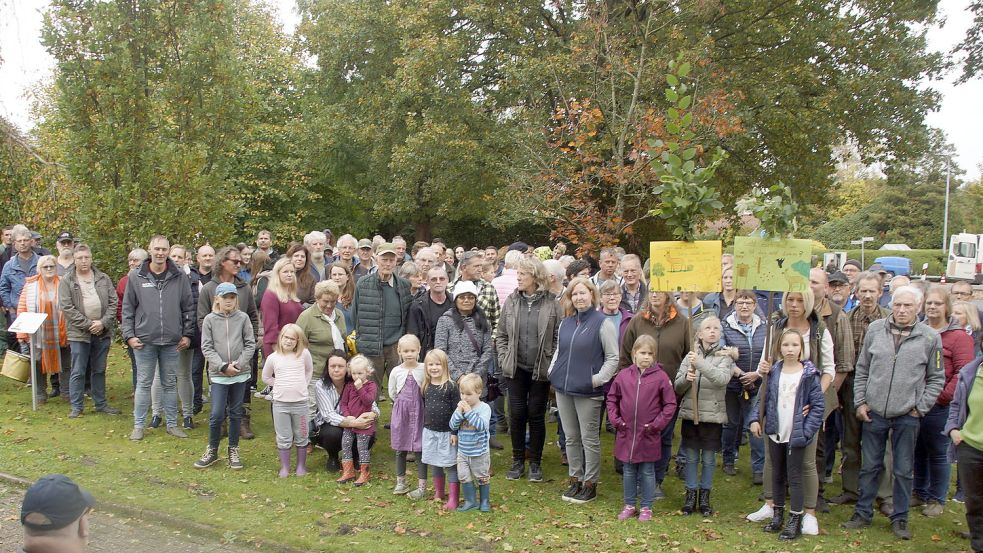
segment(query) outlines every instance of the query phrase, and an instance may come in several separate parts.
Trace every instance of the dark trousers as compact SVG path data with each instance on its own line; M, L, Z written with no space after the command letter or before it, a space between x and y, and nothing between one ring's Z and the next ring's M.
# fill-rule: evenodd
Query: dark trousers
M915 447L913 494L926 501L936 501L945 505L950 483L951 469L947 452L950 438L943 433L949 414L949 407L936 404L921 420Z
M672 443L675 425L677 419L679 414L680 406L678 403L672 418L667 425L661 432L661 458L655 463L655 472L656 480L659 485L664 481L672 453ZM686 462L678 460L676 462Z
M533 380L532 372L517 367L512 378L506 378L508 393L510 435L514 460L521 460L525 459L526 439L526 429L528 424L530 458L530 462L541 463L546 434L545 415L549 396L550 382Z
M893 452L893 472L894 476L893 495L894 511L891 520L908 520L908 512L913 482L913 460L920 419L906 414L891 418L885 418L872 411L868 413L872 421L863 424L862 451L863 464L860 475L860 495L854 512L866 520L871 520L873 513L873 503L878 491L878 482L884 467L885 450L890 442Z
M788 486L790 498L790 511L797 513L803 512L804 499L803 476L803 468L805 447L791 447L786 443L776 443L770 438L766 438L771 466L772 488L775 507L784 507L786 485Z
M836 452L842 435L842 411L836 410L827 418L825 426L825 452L829 452L825 457L825 466L817 466L817 470L824 469L824 474L828 476L831 475L835 465Z
M737 392L728 390L725 395L725 399L728 421L724 423L722 431L722 449L724 465L736 465L743 434L749 429L751 410L754 406L757 392L749 394L746 398L744 390ZM764 472L765 450L763 438L751 436L748 439L750 454L751 468L753 473L760 473Z
M976 449L964 441L957 448L957 469L965 494L966 519L968 528L970 532L970 544L974 553L983 553L983 451Z
M191 376L193 387L193 407L195 414L202 409L203 403L204 370L205 362L200 346L193 349L193 353L191 369ZM245 394L248 396L248 386Z
M136 390L137 376L137 370L136 359L134 353L134 349L127 346L126 351L130 360L131 367L132 381L132 390Z
M859 475L861 467L861 424L856 415L854 400L854 374L849 372L838 393L838 397L842 410L842 435L841 444L842 466L842 486L843 492L859 497Z
M317 440L318 444L325 450L330 458L339 459L342 446L343 428L326 423L322 424L318 433ZM355 464L358 466L359 462L359 458L358 449L353 441L351 450ZM370 439L369 444L369 450L374 446L376 438L374 434Z
M401 364L397 349L397 344L384 346L381 355L365 355L372 364L374 369L374 377L376 381L379 395L383 397L385 388L384 382L393 368Z

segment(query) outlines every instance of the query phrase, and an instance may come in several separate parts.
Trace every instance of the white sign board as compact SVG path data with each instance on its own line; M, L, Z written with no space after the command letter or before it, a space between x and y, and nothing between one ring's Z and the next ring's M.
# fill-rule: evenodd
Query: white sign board
M35 334L41 325L47 319L47 313L42 313L24 312L16 318L16 320L7 328L8 332L14 333Z

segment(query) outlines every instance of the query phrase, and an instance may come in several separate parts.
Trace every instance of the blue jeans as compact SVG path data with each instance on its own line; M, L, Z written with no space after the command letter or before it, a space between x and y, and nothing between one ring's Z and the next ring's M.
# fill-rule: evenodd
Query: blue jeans
M85 378L87 369L91 369L91 393L96 409L102 409L106 407L105 375L107 355L111 344L109 336L98 336L92 335L88 341L70 341L69 345L71 353L71 373L69 386L72 409L82 410L84 406L84 396Z
M176 348L176 344L166 345L155 345L145 344L142 348L133 350L137 365L137 385L134 396L134 427L144 429L147 412L151 404L151 389L155 373L159 370L161 385L163 392L165 421L168 427L177 426L177 399L176 384L179 361L179 353Z
M651 508L654 496L654 491L656 486L655 467L655 462L644 462L640 463L624 463L623 482L624 505L635 505L637 500L642 508Z
M933 500L945 504L950 481L951 466L948 460L947 451L950 438L942 433L946 424L949 414L949 405L943 406L936 404L921 420L915 450L913 494L929 502Z
M749 439L751 469L753 473L764 473L765 451L763 439L750 435L749 428L751 412L757 394L752 394L745 400L743 391L737 392L727 391L725 396L728 419L723 425L722 434L723 465L736 465L739 454L739 450L743 434L748 431Z
M245 392L248 388L249 380L241 382L230 384L223 384L211 383L210 388L210 404L211 408L209 422L209 446L217 449L221 438L221 427L227 412L229 417L229 447L238 447L240 428L243 412L243 401Z
M907 520L913 481L913 460L920 419L907 414L888 419L870 411L871 422L862 423L862 466L859 477L860 496L854 512L866 520L871 520L873 515L873 504L878 491L878 483L881 475L887 442L890 438L893 455L893 473L894 477L893 494L894 513L890 520Z
M709 490L712 486L716 457L716 451L703 449L689 448L682 448L681 450L685 456L686 462L684 471L685 475L685 484L687 489L700 489ZM702 476L698 479L698 468L702 464Z
M672 418L663 430L661 434L661 456L660 460L655 462L655 474L656 482L660 484L664 481L672 453L672 443L675 425L679 412L679 407L677 404L677 408L674 413ZM677 462L683 462L685 459L685 454L681 453Z

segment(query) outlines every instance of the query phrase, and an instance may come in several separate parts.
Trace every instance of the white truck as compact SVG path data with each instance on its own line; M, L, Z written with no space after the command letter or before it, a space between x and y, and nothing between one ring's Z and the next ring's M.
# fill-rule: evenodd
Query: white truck
M964 280L979 284L983 283L983 234L974 234L964 232L951 235L949 245L948 256L945 275L948 280Z

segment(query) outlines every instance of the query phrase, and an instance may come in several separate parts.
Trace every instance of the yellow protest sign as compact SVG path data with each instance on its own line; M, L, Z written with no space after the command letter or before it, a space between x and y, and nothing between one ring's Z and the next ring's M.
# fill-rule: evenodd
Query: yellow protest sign
M800 239L771 239L752 237L737 237L735 241L733 278L735 288L774 291L799 292L805 290L809 285L809 273L811 266L811 241Z
M722 243L718 241L656 241L650 243L650 290L655 291L671 292L680 291L711 292L721 291L721 265Z

